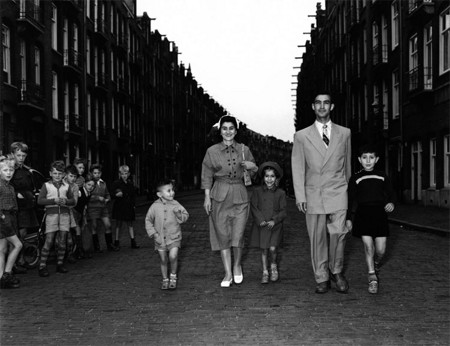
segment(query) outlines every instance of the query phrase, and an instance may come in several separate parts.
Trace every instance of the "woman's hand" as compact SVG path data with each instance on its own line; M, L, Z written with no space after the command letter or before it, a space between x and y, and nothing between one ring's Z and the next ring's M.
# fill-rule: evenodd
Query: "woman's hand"
M212 210L212 206L211 199L209 196L205 196L204 204L204 208L207 214L208 216Z
M256 164L250 161L247 161L245 160L241 162L241 165L244 169L252 171L256 170L257 168Z

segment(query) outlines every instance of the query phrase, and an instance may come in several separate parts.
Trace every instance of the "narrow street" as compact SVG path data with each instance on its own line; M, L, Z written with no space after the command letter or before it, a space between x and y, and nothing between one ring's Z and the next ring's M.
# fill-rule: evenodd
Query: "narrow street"
M116 253L104 253L69 266L69 274L56 274L54 265L49 265L50 277L41 279L35 269L20 277L21 289L0 291L0 300L2 315L0 327L0 345L161 345L222 345L226 344L249 345L381 345L422 344L445 345L450 341L449 320L450 313L449 290L449 238L434 234L410 230L392 225L388 246L389 257L381 272L379 295L370 295L367 291L366 272L362 245L358 239L350 239L346 248L346 275L350 284L349 294L339 294L333 290L323 295L316 294L309 254L309 243L303 215L298 212L292 199L288 199L288 218L285 224L284 246L280 251L280 282L263 286L260 282L261 268L259 250L245 249L243 262L244 284L226 289L220 287L223 271L219 253L210 252L208 222L202 207L203 196L199 194L181 195L177 199L190 212L190 219L183 227L183 247L180 252L179 285L176 291L160 291L159 257L153 250L153 243L144 235L144 218L147 207L139 207L136 225L139 250L130 249L125 229L122 234L121 251Z

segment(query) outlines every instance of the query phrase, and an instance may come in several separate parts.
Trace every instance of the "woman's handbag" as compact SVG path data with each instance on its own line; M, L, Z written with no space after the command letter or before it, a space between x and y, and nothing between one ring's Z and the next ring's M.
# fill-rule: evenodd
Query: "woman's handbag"
M244 182L245 186L250 186L252 185L252 181L250 175L250 173L245 169L244 168L243 174ZM244 146L242 143L242 157L245 162L244 148Z

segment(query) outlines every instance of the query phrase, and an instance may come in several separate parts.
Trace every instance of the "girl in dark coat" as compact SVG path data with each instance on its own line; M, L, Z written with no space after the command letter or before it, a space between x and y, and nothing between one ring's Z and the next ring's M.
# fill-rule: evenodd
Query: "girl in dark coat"
M277 281L279 277L276 259L277 259L277 248L279 247L282 236L283 228L283 222L286 217L286 195L284 191L278 187L279 182L283 174L282 170L278 164L274 162L265 162L260 167L258 172L263 181L262 185L254 189L251 199L251 210L253 218L253 225L250 238L250 246L261 248L261 253L263 272L261 283L266 285L269 281L268 260L268 255L269 249L271 256L270 279L273 282Z
M130 175L130 168L126 165L119 166L119 179L112 184L112 198L114 199L114 203L112 211L112 218L116 220L115 246L119 248L119 235L124 221L128 228L131 241L131 248L138 249L139 247L136 243L134 236L135 207L136 191L132 181L129 179Z

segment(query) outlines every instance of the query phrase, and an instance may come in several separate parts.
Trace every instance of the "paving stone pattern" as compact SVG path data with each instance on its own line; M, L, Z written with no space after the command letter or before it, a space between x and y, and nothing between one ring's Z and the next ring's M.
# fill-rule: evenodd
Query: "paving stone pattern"
M49 265L51 277L39 278L35 269L20 277L22 284L21 289L0 291L1 320L0 325L0 345L9 345L286 345L446 345L450 344L449 263L449 238L433 234L392 226L388 247L389 257L381 272L379 295L370 295L367 291L367 278L362 245L359 239L349 238L346 249L346 275L350 284L349 294L339 294L333 290L323 295L316 294L310 260L309 242L303 215L298 212L292 199L288 200L288 218L285 224L284 245L280 251L280 283L260 285L261 267L259 250L245 248L243 261L244 283L227 289L219 287L223 272L219 253L210 251L208 224L202 205L203 197L199 193L177 197L190 213L190 219L183 227L183 247L180 253L179 284L176 291L163 291L159 289L161 279L158 254L153 251L153 242L144 235L144 218L147 207L139 207L136 228L138 243L143 247L132 251L124 229L121 240L122 250L116 253L103 253L69 266L69 274L56 274L54 264Z

